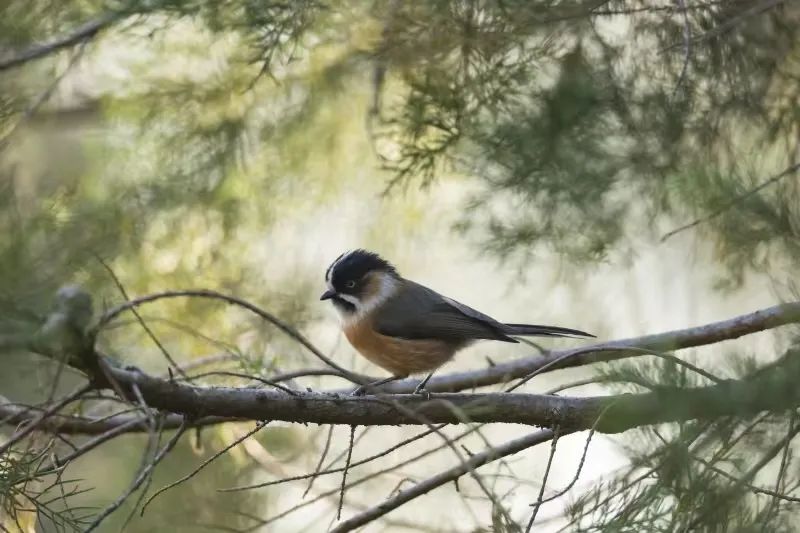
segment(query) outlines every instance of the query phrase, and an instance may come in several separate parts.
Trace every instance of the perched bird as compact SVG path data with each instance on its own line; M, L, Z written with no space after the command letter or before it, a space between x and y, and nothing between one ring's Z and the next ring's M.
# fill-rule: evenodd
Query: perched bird
M574 337L594 337L580 330L551 326L503 323L417 283L402 277L392 264L374 253L360 249L341 254L328 268L325 275L327 288L319 300L330 300L342 318L343 331L352 346L367 359L391 373L392 377L367 385L372 387L414 374L430 373L452 358L456 352L479 340L493 340L516 343L514 336ZM417 387L417 392L421 391L432 374L428 375Z

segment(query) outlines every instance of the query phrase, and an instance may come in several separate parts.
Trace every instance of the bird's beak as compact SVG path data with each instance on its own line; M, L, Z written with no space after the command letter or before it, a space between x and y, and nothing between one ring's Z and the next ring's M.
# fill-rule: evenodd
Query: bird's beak
M330 290L326 290L321 296L320 299L321 301L326 300L333 298L336 294L336 292L332 290L328 289Z

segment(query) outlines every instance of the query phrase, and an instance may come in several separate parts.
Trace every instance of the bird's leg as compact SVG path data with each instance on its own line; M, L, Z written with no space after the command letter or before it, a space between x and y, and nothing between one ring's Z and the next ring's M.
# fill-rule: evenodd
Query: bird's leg
M376 387L398 380L403 379L408 376L394 375L387 378L385 378L359 386L350 395L357 396L362 396L366 394L368 390L373 389Z
M435 371L432 371L422 380L419 383L415 388L413 394L420 394L429 397L430 393L424 388L428 382L433 375Z

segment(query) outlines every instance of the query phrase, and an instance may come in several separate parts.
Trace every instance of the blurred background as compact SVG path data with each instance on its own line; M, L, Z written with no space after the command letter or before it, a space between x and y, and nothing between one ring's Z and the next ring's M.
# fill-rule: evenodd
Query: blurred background
M124 300L105 262L130 295L185 288L211 288L252 301L295 326L346 369L382 376L341 337L333 308L318 300L328 264L347 248L376 250L409 277L502 320L581 328L608 340L701 325L796 298L800 223L796 162L800 129L800 5L781 1L575 2L475 0L384 1L2 0L0 13L0 333L31 326L48 311L57 287L76 282L92 293L99 311ZM187 483L165 493L127 523L127 531L204 530L325 531L335 516L337 493L265 525L265 521L339 485L339 476L320 478L304 499L305 482L226 494L215 490L314 470L329 428L272 423L244 446L236 447ZM182 364L220 355L212 367L263 375L308 367L314 360L278 331L237 310L213 302L184 299L144 306L141 316ZM504 531L475 483L465 477L459 491L441 489L397 511L366 530ZM647 429L613 437L595 437L579 481L567 497L543 506L537 530L578 530L569 506L659 442ZM87 492L70 499L70 506L105 506L124 490L138 467L146 435L119 438L71 466L70 473ZM759 334L680 354L728 378L776 357L793 332ZM544 445L485 471L513 516L523 517L536 497L548 450ZM531 381L524 390L541 393L576 380L596 377L598 382L568 392L586 396L636 388L617 380L620 371L663 379L663 361L639 361L546 374ZM245 423L210 427L183 441L155 472L151 491L181 476L253 427ZM57 367L29 353L1 353L0 395L20 403L44 398ZM446 448L415 463L371 479L348 492L343 514L350 515L399 488L453 465L453 457ZM100 343L113 356L155 374L166 373L166 360L132 315L103 333ZM470 369L537 353L531 346L482 343L462 353L443 372ZM574 476L586 434L561 440L549 483L558 491ZM365 456L418 432L412 428L357 428L354 457ZM354 470L352 480L378 471L441 443L426 441ZM494 424L482 431L495 444L526 432L527 428ZM327 462L347 448L349 428L335 427ZM304 378L301 385L317 388L346 386L336 378ZM134 502L107 520L102 530L120 530ZM244 385L247 380L209 375L197 383ZM791 510L779 508L773 526L790 528ZM544 349L574 346L582 340L544 340ZM472 435L463 441L467 449L484 449L483 437ZM727 519L746 527L755 515ZM39 531L56 527L40 516Z

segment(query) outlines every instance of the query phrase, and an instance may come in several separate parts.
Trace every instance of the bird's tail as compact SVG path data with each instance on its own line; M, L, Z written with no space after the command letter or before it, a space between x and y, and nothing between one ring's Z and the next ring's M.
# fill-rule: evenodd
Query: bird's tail
M594 335L578 330L554 326L549 326L525 324L503 324L507 329L503 332L512 336L531 336L554 337L595 337Z

